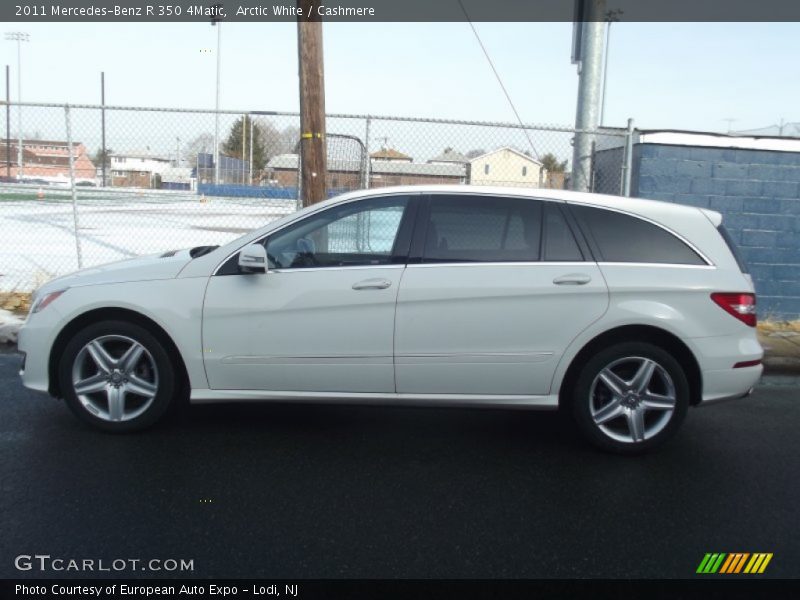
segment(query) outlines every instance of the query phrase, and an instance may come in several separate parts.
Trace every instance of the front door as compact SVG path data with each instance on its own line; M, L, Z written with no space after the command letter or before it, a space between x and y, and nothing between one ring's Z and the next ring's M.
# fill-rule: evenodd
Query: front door
M210 278L203 310L203 341L206 370L211 389L317 392L394 393L393 362L394 311L400 280L404 269L410 235L409 197L391 196L365 199L328 208L290 225L265 239L270 266L267 274L242 274L228 265Z

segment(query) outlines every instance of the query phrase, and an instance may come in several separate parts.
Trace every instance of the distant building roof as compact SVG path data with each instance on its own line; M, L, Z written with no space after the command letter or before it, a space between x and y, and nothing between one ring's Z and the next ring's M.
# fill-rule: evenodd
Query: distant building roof
M370 173L381 175L417 175L459 177L465 176L465 165L456 163L444 164L416 163L393 160L372 160L370 167ZM284 154L276 156L269 160L266 168L288 170L298 170L298 154ZM363 167L360 161L336 159L332 159L327 162L328 170L332 172L359 172Z
M383 148L380 150L372 153L370 156L373 160L395 160L412 162L412 157L407 155L392 148Z
M751 136L692 131L670 130L641 130L636 134L635 143L710 147L733 148L756 150L766 150L790 152L800 152L800 138L782 137Z
M67 142L62 140L51 140L29 139L22 139L23 147L28 146L59 146L67 148ZM81 145L81 142L72 142L73 147ZM17 142L17 140L12 140L12 144Z
M791 123L777 124L761 128L746 130L742 130L731 132L732 135L743 136L766 137L795 137L800 138L800 122L793 122Z
M450 148L446 148L442 153L435 157L428 160L427 163L459 163L463 164L467 163L471 160L461 153Z
M534 158L520 151L510 147L506 146L507 147L502 147L492 151L476 157L468 161L472 163L484 159L489 156L505 151L512 152L520 157L538 165L542 165L541 161L537 160Z

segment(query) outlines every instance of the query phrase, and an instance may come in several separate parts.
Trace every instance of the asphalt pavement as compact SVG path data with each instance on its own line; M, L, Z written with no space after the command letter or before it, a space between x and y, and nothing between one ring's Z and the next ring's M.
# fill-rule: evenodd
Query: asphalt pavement
M800 576L800 454L798 446L800 399L797 386L762 386L750 398L692 410L678 436L656 454L630 458L602 454L583 444L566 420L556 413L525 411L270 405L193 406L182 416L143 433L120 436L98 433L79 423L61 402L23 388L17 375L19 355L0 353L0 577L85 576L92 573L17 571L15 556L41 554L68 559L193 559L194 572L179 575L206 578L579 578L692 577L706 552L774 552L764 577Z

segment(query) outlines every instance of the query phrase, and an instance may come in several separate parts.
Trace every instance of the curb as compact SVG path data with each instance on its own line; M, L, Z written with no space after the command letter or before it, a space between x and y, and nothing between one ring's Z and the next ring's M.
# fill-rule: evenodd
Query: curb
M775 386L796 386L800 387L800 375L778 374L767 374L762 376L757 385L757 387L766 386L764 387Z

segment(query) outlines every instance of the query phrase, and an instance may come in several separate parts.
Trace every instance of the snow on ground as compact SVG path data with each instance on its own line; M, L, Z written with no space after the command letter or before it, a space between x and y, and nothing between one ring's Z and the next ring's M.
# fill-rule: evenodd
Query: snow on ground
M18 332L23 323L23 319L5 310L0 309L0 343L16 343Z
M135 256L201 245L223 244L294 211L294 201L285 200L211 197L204 202L195 194L143 197L136 195L99 197L93 193L91 198L82 198L78 204L78 229L84 268ZM0 291L31 291L49 279L76 270L78 266L72 204L68 197L56 197L39 200L7 200L0 196Z

